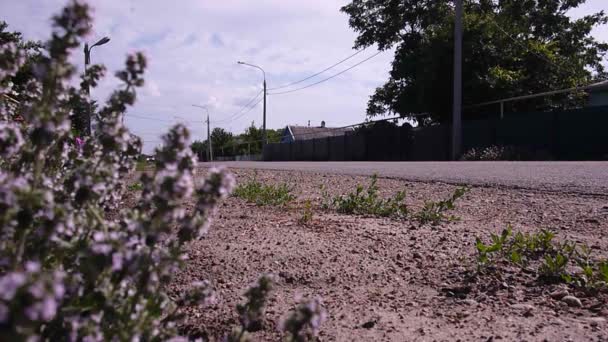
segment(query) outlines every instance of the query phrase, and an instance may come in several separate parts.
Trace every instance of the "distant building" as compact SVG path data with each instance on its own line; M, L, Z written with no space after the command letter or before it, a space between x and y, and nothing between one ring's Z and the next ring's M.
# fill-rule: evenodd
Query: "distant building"
M354 132L354 129L352 127L344 128L338 128L326 127L324 121L322 121L321 126L315 127L308 126L304 126L288 125L284 130L281 139L281 143L289 143L299 141L323 138L331 137L336 136L341 136L348 133Z

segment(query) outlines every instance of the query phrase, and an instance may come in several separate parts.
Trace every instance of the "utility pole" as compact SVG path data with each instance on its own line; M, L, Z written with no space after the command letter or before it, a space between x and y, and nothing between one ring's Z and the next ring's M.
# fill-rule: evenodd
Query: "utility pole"
M209 111L207 107L208 106L203 106L194 104L191 106L195 107L200 108L205 110L207 114L207 118L206 122L207 124L208 148L208 160L211 161L213 160L213 155L211 139L210 130L210 124Z
M462 19L463 13L462 0L454 0L455 7L454 52L454 67L453 100L452 129L451 152L451 160L457 160L461 154L462 137L462 53L463 28Z
M207 124L208 142L208 151L209 161L213 161L213 154L211 138L210 131L210 125L209 114L207 117Z
M267 142L266 120L266 104L267 90L265 76L264 74L263 89L263 138L262 151Z

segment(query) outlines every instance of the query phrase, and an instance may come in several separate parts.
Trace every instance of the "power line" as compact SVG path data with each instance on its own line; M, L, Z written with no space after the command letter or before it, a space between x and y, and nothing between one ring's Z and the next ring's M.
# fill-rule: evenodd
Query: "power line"
M214 122L212 123L217 124L226 124L241 118L255 108L263 99L264 98L261 98L247 110L239 115L235 117L230 120L222 120Z
M319 84L325 82L342 74L358 66L382 53L384 51L378 51L378 52L367 58L361 61L342 71L331 76L316 82L303 87L298 88L286 91L274 93L270 93L267 95L278 95L290 93L305 89Z
M128 119L129 117L134 118L142 119L147 120L163 122L175 122L172 120L167 120L150 117L135 115L137 114L125 114L125 115Z
M569 74L575 75L577 73L573 70L567 69L562 65L558 64L549 58L545 55L536 52L531 50L528 46L526 46L520 41L512 36L504 29L492 18L490 18L490 22L497 28L506 36L529 53L530 53L538 57L551 64L561 71L565 71Z
M365 50L369 47L365 47L365 48L358 50L353 54L326 68L316 73L298 81L297 81L277 87L267 89L271 90L269 91L286 88L300 83L319 75L350 59L354 57Z
M236 112L223 119L218 120L213 122L214 124L217 123L221 123L225 121L232 121L234 117L235 117L242 113L242 111L248 108L263 92L263 90L261 90L251 99L242 107ZM258 104L261 100L254 104L254 106Z
M129 117L141 119L154 121L165 122L174 123L177 121L175 120L168 120L151 117L138 115L134 114L127 114L124 116ZM182 122L189 123L203 123L203 121L184 121Z

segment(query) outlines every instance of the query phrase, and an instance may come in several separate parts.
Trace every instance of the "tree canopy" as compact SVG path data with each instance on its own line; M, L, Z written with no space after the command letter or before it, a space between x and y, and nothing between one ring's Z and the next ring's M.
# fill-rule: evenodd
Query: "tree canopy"
M250 126L243 133L235 135L219 127L214 128L211 133L211 139L213 152L214 156L229 156L253 154L260 154L262 150L263 131L261 127L257 127L253 121ZM203 141L196 141L192 143L191 148L201 159L207 157L207 138ZM267 129L267 138L269 143L275 143L280 141L282 133L282 129Z
M574 20L567 15L568 11L581 5L586 0L464 0L463 77L463 104L468 105L505 98L573 87L608 78L601 61L608 50L608 44L596 41L589 33L595 26L607 23L608 18L603 11ZM341 10L349 15L349 24L358 34L355 43L355 49L377 44L380 50L395 48L395 53L389 80L370 97L367 110L369 117L396 113L404 117L415 118L421 124L448 121L451 116L453 73L453 45L454 11L452 0L354 0ZM574 106L581 102L580 94L568 94L513 104L511 110L523 110Z

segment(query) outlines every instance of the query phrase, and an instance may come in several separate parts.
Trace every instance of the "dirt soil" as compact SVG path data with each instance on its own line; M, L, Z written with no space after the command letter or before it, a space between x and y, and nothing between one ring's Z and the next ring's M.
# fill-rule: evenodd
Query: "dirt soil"
M253 340L280 341L279 322L294 305L298 296L321 296L328 314L320 332L320 341L608 341L608 296L604 293L594 295L558 284L545 284L518 269L466 281L476 268L475 237L489 241L490 233L499 233L510 223L515 231L532 232L544 228L554 231L560 241L569 240L590 246L594 256L608 258L608 197L501 188L475 187L456 203L456 209L452 211L461 220L433 226L414 221L343 215L315 207L312 223L299 224L307 198L317 205L321 202L320 185L324 185L331 195L344 194L369 181L367 177L321 174L286 171L257 171L257 179L269 183L288 182L298 199L287 207L259 207L234 197L227 199L217 213L207 237L192 244L185 271L178 273L171 291L180 292L192 281L209 279L217 290L217 302L208 307L183 307L187 317L184 331L208 336L211 340L220 340L238 321L235 305L242 301L242 293L263 273L273 273L278 279L266 311L265 329L253 334ZM402 190L407 191L407 204L414 210L421 207L424 200L446 199L457 187L453 185L380 178L377 183L384 197ZM572 307L549 294L564 287L581 300L582 307ZM246 181L254 176L252 170L232 169L238 181ZM205 169L197 171L202 179Z

